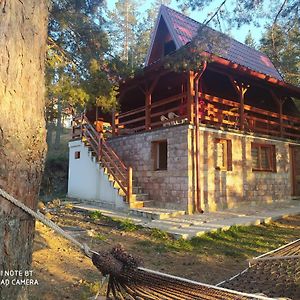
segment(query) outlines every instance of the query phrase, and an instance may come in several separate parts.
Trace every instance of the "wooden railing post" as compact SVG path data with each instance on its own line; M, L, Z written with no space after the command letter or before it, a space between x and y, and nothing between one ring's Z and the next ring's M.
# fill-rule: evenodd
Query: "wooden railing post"
M112 119L112 135L114 136L118 135L119 119L119 113L118 113L114 111L113 110Z
M127 190L127 199L128 203L130 203L132 198L132 167L128 167L128 175Z
M145 95L145 129L146 131L151 129L151 92L149 91L147 91Z
M284 134L283 129L283 105L284 101L277 96L274 91L271 90L271 94L273 98L276 102L278 106L279 114L278 112L279 116L280 133L280 137L283 137Z
M194 105L193 100L194 82L194 73L195 72L191 71L187 74L187 115L188 121L189 123L193 123L194 117L193 119Z
M81 131L80 136L81 140L83 137L83 124L84 118L84 114L83 112L81 116L80 131Z
M98 161L101 161L102 159L102 155L103 139L103 134L101 131L98 136Z
M240 107L239 111L240 117L240 130L243 131L245 127L245 111L244 113L245 107L245 94L250 86L251 85L244 85L244 83L239 83L236 81L234 81L232 82L235 88L239 95Z
M283 111L283 105L282 101L279 100L278 104L279 106L279 114L280 130L280 137L283 137L283 117L282 119Z

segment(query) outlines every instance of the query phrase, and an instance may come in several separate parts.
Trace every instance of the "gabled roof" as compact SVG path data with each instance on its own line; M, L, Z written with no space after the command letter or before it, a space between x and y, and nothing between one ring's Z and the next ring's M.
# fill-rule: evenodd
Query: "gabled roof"
M203 46L205 51L223 58L232 62L248 68L252 70L269 76L277 79L283 81L281 76L269 58L265 54L237 41L232 38L209 27L207 27L201 32L207 37L213 37L206 40L207 44ZM200 23L178 12L163 5L161 6L152 37L146 60L146 66L149 65L149 61L157 31L158 31L161 18L164 20L171 36L175 44L177 50L189 43L196 36ZM218 42L213 42L214 38L216 38Z

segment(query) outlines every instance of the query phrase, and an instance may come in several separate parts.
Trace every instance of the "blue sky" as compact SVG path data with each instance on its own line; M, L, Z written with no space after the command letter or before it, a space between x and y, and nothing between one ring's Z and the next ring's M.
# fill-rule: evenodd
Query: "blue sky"
M224 23L223 25L221 20L221 31L219 26L215 27L212 21L209 25L214 28L225 33L230 35L237 40L243 43L247 34L250 30L253 38L258 42L262 35L263 27L259 28L252 26L248 26L244 25L239 29L231 29L231 31L227 29ZM214 12L220 3L220 1L215 0L217 1L213 1L212 5L208 6L205 10L201 11L196 11L190 12L189 16L199 22L203 22L207 17L210 12ZM139 11L142 13L150 6L153 1L141 0L138 2L141 3ZM180 9L177 2L173 0L168 6L180 12ZM107 4L109 9L113 9L115 4L116 0L107 0Z

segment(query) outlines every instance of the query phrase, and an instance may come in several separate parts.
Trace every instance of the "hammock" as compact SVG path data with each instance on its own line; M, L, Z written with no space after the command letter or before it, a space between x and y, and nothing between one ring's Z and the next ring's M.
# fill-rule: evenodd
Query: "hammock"
M92 257L93 264L98 268L103 275L109 275L109 279L107 293L107 299L112 299L123 300L127 299L164 300L188 300L199 299L212 300L265 299L271 299L266 297L252 294L248 294L197 282L186 279L147 269L137 266L142 262L125 251L122 245L118 245L109 252L104 252L94 253Z

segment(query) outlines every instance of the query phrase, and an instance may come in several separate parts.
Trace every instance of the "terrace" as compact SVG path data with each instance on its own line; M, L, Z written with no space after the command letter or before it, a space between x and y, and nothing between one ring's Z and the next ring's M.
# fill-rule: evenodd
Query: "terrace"
M300 139L300 116L297 108L292 98L299 96L299 92L294 86L284 87L250 77L244 74L226 72L212 63L207 69L200 81L199 95L199 118L202 126L209 126L223 130L237 130L244 133L260 134L282 138L293 139ZM121 113L114 113L112 124L112 135L123 135L152 130L162 127L173 126L184 123L194 123L195 117L195 102L194 73L177 73L161 69L149 70L147 75L124 83L121 87L119 100L121 104Z

